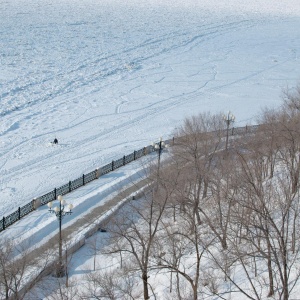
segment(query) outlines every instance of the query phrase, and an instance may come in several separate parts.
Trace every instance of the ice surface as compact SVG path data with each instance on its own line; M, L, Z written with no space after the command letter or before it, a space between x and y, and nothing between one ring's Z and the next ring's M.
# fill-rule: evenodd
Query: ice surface
M296 86L299 80L299 48L300 2L295 0L275 1L205 0L169 1L69 0L16 0L0 1L0 113L1 117L0 128L0 216L6 215L30 200L117 158L149 144L160 137L171 137L174 129L179 126L185 117L204 111L223 112L230 110L235 114L237 121L236 126L255 123L262 106L275 107L280 106L282 89ZM56 136L60 143L54 147L50 143Z

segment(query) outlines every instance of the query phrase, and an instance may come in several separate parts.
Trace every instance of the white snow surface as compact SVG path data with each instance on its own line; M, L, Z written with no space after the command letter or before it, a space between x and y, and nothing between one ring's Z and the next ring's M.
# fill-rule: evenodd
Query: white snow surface
M299 83L300 59L300 0L184 0L126 0L0 0L0 117L0 217L10 213L31 200L107 163L148 145L160 137L169 138L186 117L205 111L214 113L232 111L237 120L236 126L254 123L262 107L278 107L281 103L281 94L283 89L294 87ZM59 143L56 147L50 143L57 136Z
M297 86L300 78L300 0L151 0L0 0L0 183L0 217L5 216L31 200L101 166L158 140L160 136L169 139L187 116L208 111L215 113L231 111L237 117L235 127L255 123L263 107L277 107L281 105L282 90ZM101 201L105 201L116 193L119 187L140 177L141 163L136 162L105 176L66 196L66 200L74 204L73 214L64 219L64 226L76 222L76 218ZM46 207L42 207L0 233L1 238L14 237L20 242L41 243L57 232L57 221L54 215L49 214ZM92 263L79 256L73 270L83 270ZM60 143L55 146L50 143L56 136Z

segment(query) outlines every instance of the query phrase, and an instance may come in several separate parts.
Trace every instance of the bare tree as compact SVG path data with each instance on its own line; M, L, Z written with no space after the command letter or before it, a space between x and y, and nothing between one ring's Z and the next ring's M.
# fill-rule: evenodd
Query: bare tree
M230 227L232 206L236 204L237 187L235 170L230 159L227 155L225 160L220 157L214 160L214 167L209 178L210 186L210 195L202 200L202 204L199 208L200 211L205 224L209 227L221 244L222 247L225 251L228 247L227 240L228 231Z
M178 138L176 139L176 143L172 150L173 159L178 161L178 163L181 167L186 169L187 177L185 181L186 199L189 201L185 204L192 205L198 224L202 223L199 209L201 205L201 200L207 196L209 185L209 179L213 166L214 159L222 147L225 126L221 115L200 114L200 115L185 119L184 124L178 131Z
M172 291L172 274L176 274L175 281L177 299L183 299L182 283L181 279L184 279L191 287L185 291L190 291L190 298L196 300L199 296L199 291L201 276L201 261L202 257L210 243L211 236L205 237L208 240L204 240L204 236L199 227L194 221L194 216L191 210L189 214L187 210L178 217L177 222L164 222L163 230L160 232L159 239L164 241L164 243L159 243L156 251L157 265L159 270L169 270L171 279L170 286L170 291Z
M31 248L30 241L27 243L23 243L19 244L11 240L2 240L2 246L0 249L0 295L1 299L24 299L31 289L42 277L41 275L45 270L48 264L52 251L45 251L38 259L35 255L35 248Z
M299 258L299 250L298 252L299 245L295 245L295 237L296 232L295 228L299 226L299 209L298 196L293 189L294 179L287 165L280 164L280 169L275 169L276 177L266 179L263 175L263 167L260 161L260 157L255 153L248 152L248 155L243 154L239 154L240 169L240 173L239 177L241 181L239 205L246 214L243 214L243 218L238 219L243 225L243 227L247 230L239 235L242 240L247 242L250 252L240 251L239 245L234 243L238 261L241 263L250 257L260 257L261 260L266 262L269 278L268 284L269 288L268 297L273 296L276 289L279 299L288 300L290 292L294 288L294 284L299 278L299 269L295 263ZM248 274L252 273L257 274L257 270L255 271L247 269ZM275 282L277 285L275 289Z
M283 95L284 109L290 112L294 112L296 111L300 112L300 87L299 85L294 89L288 89L288 88L283 91Z
M101 299L122 300L120 299L129 300L133 300L138 298L142 296L143 292L136 288L136 284L137 278L131 275L126 268L118 269L114 268L110 270L103 270L90 273L85 276L84 280L84 284L85 288L81 295L81 299Z
M160 229L160 222L167 206L169 200L174 190L172 186L159 181L159 188L154 188L149 192L144 194L144 198L138 201L134 200L130 201L111 221L108 227L108 230L110 234L111 247L105 250L105 253L110 254L117 253L122 256L126 256L131 262L131 268L132 272L139 272L142 280L144 299L149 299L150 295L150 291L152 288L149 282L149 271L155 266L155 262L152 260L156 234ZM163 173L162 169L159 174Z

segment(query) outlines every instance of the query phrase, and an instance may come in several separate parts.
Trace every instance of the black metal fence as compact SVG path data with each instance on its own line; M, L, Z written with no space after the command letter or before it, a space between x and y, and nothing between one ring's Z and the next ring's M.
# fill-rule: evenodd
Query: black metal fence
M122 158L115 160L108 164L87 174L83 174L82 176L59 187L35 199L23 206L18 208L16 211L5 217L0 220L0 232L4 230L9 226L16 222L37 208L41 205L44 205L51 201L56 200L58 195L64 195L94 180L99 178L99 177L108 173L127 164L148 154L155 151L154 147L150 145L132 153L128 155L124 155ZM238 135L246 133L251 133L256 131L258 124L253 126L248 126L235 128L231 128L231 135ZM174 143L174 138L171 140L166 140L165 143Z
M56 200L58 195L64 195L94 180L99 178L99 177L108 173L148 154L156 150L152 146L147 146L128 155L124 155L122 158L115 160L108 164L87 174L83 174L82 176L63 185L35 199L23 206L18 208L16 211L5 217L0 220L0 232L4 230L11 225L40 206L41 205L46 205L48 202Z

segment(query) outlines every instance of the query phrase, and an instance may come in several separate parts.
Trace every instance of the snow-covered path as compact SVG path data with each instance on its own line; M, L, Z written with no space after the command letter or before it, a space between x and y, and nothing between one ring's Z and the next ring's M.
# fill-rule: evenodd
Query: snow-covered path
M62 224L62 229L70 227L74 234L73 236L75 240L82 238L90 226L93 226L95 221L99 222L102 216L109 214L109 210L114 208L116 204L122 201L123 191L127 188L131 188L133 193L137 193L138 185L145 177L144 165L149 163L151 160L156 159L156 153L152 153L148 157L144 157L138 161L135 161L127 165L100 177L100 178L64 196L67 203L74 206L71 214L64 217ZM1 241L13 238L16 245L22 249L33 248L37 248L53 237L57 235L58 229L58 221L54 214L49 213L48 208L45 204L26 216L6 229L1 234ZM94 221L91 217L93 210L99 211L98 206L101 212L96 214ZM58 205L57 201L53 201L53 208ZM84 220L78 223L79 218Z
M149 144L161 136L168 138L185 117L202 111L223 112L230 110L236 115L238 126L253 122L263 106L279 106L282 88L295 86L299 80L299 48L300 3L295 0L279 2L257 0L248 5L239 0L225 1L204 1L200 3L190 0L184 2L177 0L153 1L85 0L81 1L14 0L0 2L0 105L0 216L6 215L32 199L111 161ZM49 142L58 137L59 146L52 146Z

